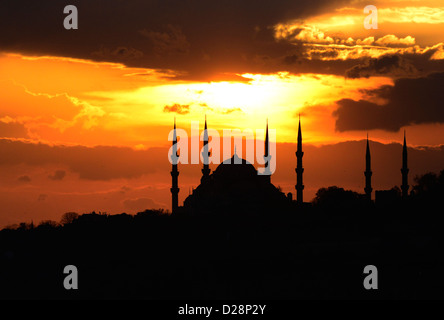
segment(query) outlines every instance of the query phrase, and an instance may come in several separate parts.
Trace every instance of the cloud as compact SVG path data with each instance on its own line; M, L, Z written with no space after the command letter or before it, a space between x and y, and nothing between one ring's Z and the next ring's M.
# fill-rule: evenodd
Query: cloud
M417 46L402 48L371 46L367 47L357 46L327 45L305 46L305 51L294 55L290 54L284 59L287 64L286 68L291 72L298 73L313 73L343 75L353 77L380 75L398 78L400 77L413 76L417 77L426 75L432 72L444 72L444 53L443 44L440 44L424 48ZM373 69L377 66L379 73ZM397 56L400 58L384 58ZM388 66L391 60L393 66Z
M409 62L401 56L397 55L388 55L377 58L370 58L364 61L360 64L354 66L346 71L346 77L355 79L363 77L368 78L371 76L376 76L385 75L396 76L413 74L417 74L418 70Z
M35 89L31 90L26 86L13 80L3 81L0 87L0 137L13 138L30 138L35 139L46 138L49 130L54 133L53 137L62 135L70 131L76 131L76 135L83 131L89 130L98 127L100 122L110 116L103 109L75 96L69 94L65 92L51 93L43 92ZM15 76L10 73L11 77Z
M444 60L444 43L440 43L431 48L435 51L434 52L433 54L430 58L430 60Z
M358 45L364 45L368 46L373 44L376 39L372 36L368 37L362 40L360 39L355 40L350 37L344 40L343 35L338 35L334 33L329 35L327 32L322 30L314 25L308 24L301 24L299 20L286 23L281 23L274 26L274 35L277 40L284 40L293 43L316 44L321 44L325 45L332 44L342 44L351 46Z
M306 43L327 44L335 43L332 37L328 36L321 30L315 26L311 25L301 24L303 25L290 25L280 24L275 27L275 37L279 40L284 39L288 41L298 41Z
M404 38L399 38L394 35L387 35L383 37L378 39L375 43L379 45L387 46L396 45L403 45L410 46L415 45L415 38L411 37L412 36L407 36Z
M230 114L236 112L243 113L243 111L242 109L238 107L228 108L222 108L218 107L214 108L209 106L205 103L199 103L198 105L203 109L206 111L204 112L209 111L225 115Z
M381 23L385 22L394 23L407 23L424 24L422 23L431 24L442 24L444 20L444 10L438 6L434 7L430 7L423 5L425 6L416 6L396 7L392 7L382 8L378 10L379 15Z
M13 138L28 138L28 135L27 130L24 125L20 123L9 117L4 117L6 118L0 119L0 138L2 137Z
M414 124L439 123L444 123L444 109L441 104L444 100L444 73L434 73L424 77L414 78L402 78L395 81L393 86L384 86L378 89L367 92L375 98L388 101L382 105L366 100L361 100L357 101L349 99L344 99L337 101L338 109L332 114L337 117L336 124L336 130L341 131L382 129L389 131L397 131L404 126Z
M183 71L177 78L208 80L228 73L239 74L247 72L260 72L272 67L262 61L255 60L254 57L270 57L269 61L280 58L293 48L290 43L277 43L274 38L272 27L280 22L307 18L349 4L352 0L282 0L273 2L252 0L227 0L222 4L216 1L201 0L191 1L134 1L130 4L119 0L108 0L105 7L102 3L85 0L74 0L69 3L79 8L79 30L67 31L61 26L64 16L60 6L54 6L53 1L16 0L0 2L0 30L9 30L0 39L0 47L2 51L34 55L45 55L124 63L128 66L157 69L167 69ZM32 8L32 14L28 11L22 8ZM274 71L278 71L277 66L273 66Z
M18 179L17 180L21 182L27 183L31 182L31 178L29 176L25 175L18 177Z
M144 54L143 52L134 48L130 47L119 46L113 49L105 48L103 47L98 50L91 53L92 56L97 58L100 60L110 60L114 61L115 60L125 62L142 58Z
M133 189L127 186L122 186L119 192L122 194L124 194L132 190Z
M105 9L100 3L83 0L73 0L72 4L80 8L81 22L78 30L71 32L58 27L63 16L58 8L49 0L34 1L30 0L17 0L8 2L0 2L0 29L10 31L0 38L0 50L7 52L16 52L32 56L53 56L122 63L129 67L146 68L157 71L168 70L170 75L169 79L207 81L221 80L236 81L244 80L238 75L246 73L273 73L277 72L338 74L343 75L347 69L369 57L376 58L382 55L405 54L407 48L413 56L423 56L416 47L416 39L411 36L390 34L378 39L374 37L365 37L357 40L355 35L344 30L337 32L321 22L332 21L332 26L344 24L354 28L359 23L362 29L362 7L354 0L282 0L276 1L228 0L222 5L216 1L200 0L190 2L178 1L135 1L130 4L117 0L109 0ZM419 20L425 22L432 20L438 23L442 12L439 8L410 7L405 9L395 8L385 14L380 10L380 21L392 14L402 17L393 22L406 21L419 12L427 15ZM423 61L419 67L412 61L416 68L425 72L444 70L444 58L435 63ZM353 24L348 25L347 13L352 10ZM280 37L276 37L276 26L283 26ZM23 12L24 7L32 7L33 15ZM442 51L436 50L435 58L443 57Z
M234 112L243 112L241 108L235 107L236 108L231 108L222 110L221 113L224 114L230 114Z
M91 180L107 180L125 178L135 178L147 174L151 174L170 166L167 157L167 150L161 149L164 152L159 152L157 148L153 148L146 150L136 150L126 147L100 146L93 147L75 146L51 145L4 139L0 139L0 153L3 155L0 158L0 166L12 166L22 164L38 167L51 164L65 167L71 172L78 174L80 179ZM62 178L62 173L56 171L51 177L57 179Z
M66 171L62 170L57 170L53 175L49 175L48 178L52 180L63 180L66 174Z
M362 40L360 39L359 38L356 42L357 45L372 45L374 42L374 37L368 37Z
M154 50L156 54L161 55L180 54L184 54L188 53L190 48L190 44L187 40L186 36L182 32L181 28L179 26L175 26L168 24L165 31L161 32L149 31L145 29L139 31L141 35L146 37L151 40L154 46Z
M415 38L411 36L400 38L392 34L386 35L377 39L376 42L374 35L363 39L354 39L351 37L346 38L343 33L325 31L312 24L305 24L297 20L289 22L277 24L274 28L274 35L276 39L280 41L284 40L293 43L299 43L320 45L339 44L349 46L360 46L364 49L369 46L397 47L414 46L416 42Z
M391 72L380 72L387 76L402 76L411 71L405 69L412 69L418 77L418 69L424 74L434 71L442 71L444 67L443 61L434 64L433 59L444 59L443 48L441 42L431 47L420 47L413 36L408 35L403 38L393 34L389 34L378 38L371 36L361 39L354 39L341 30L331 28L317 17L313 19L305 21L296 20L278 24L274 26L274 36L278 42L287 42L299 47L296 52L287 54L282 61L288 71L302 73L308 70L314 73L324 73L336 74L340 69L345 67L349 62L358 65L362 64L365 66L370 58L377 59L386 56L398 55L406 58L403 62L408 60L409 64L398 65L396 71L403 71L395 74ZM332 28L342 19L338 17L333 20ZM358 22L354 20L352 25L356 26ZM362 19L362 10L358 11ZM341 70L345 73L349 68ZM328 15L323 18L328 20ZM342 18L347 20L347 15ZM359 24L363 23L361 18Z
M166 105L167 106L164 106L163 112L167 112L181 114L188 114L190 111L190 105L181 105L176 103L170 106Z
M275 36L279 43L284 42L291 43L294 47L278 60L269 60L274 62L273 66L298 74L305 73L311 73L345 75L352 77L365 77L382 75L391 77L416 76L426 75L431 72L444 72L444 45L440 43L429 47L421 47L415 44L415 39L410 36L399 38L393 35L387 35L376 40L372 37L356 40L350 37L346 38L341 34L335 33L331 35L324 34L324 37L331 37L335 43L318 43L296 40L292 32L299 32L299 24L291 25L285 27L291 31L285 32L278 28L284 28L278 24ZM400 58L391 58L396 55Z

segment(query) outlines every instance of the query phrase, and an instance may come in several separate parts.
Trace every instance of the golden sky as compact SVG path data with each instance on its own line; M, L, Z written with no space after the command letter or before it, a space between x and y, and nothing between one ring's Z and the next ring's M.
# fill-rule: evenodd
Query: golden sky
M29 57L16 54L4 54L0 59L2 66L0 94L2 106L1 123L22 125L26 131L25 138L52 143L93 145L118 145L139 148L143 146L148 147L163 146L168 143L167 137L175 114L180 126L189 132L191 121L200 121L203 127L203 114L207 115L212 128L219 130L235 128L263 129L267 116L271 126L277 129L278 142L295 142L297 116L300 112L304 120L304 138L307 143L322 144L362 138L366 132L338 132L335 128L335 118L332 114L336 108L335 102L343 98L358 100L363 97L362 89L369 90L376 89L383 85L394 85L391 77L378 77L347 79L342 76L309 73L297 75L281 72L273 74L242 74L243 82L216 81L212 82L171 81L154 70L129 68L124 65L54 57ZM419 145L435 145L441 143L435 133L430 135L420 124L420 130L412 138L412 143ZM379 130L371 133L372 139L386 142L399 139L398 134ZM441 125L428 125L436 130L441 130ZM176 112L165 112L175 107ZM416 131L416 125L409 129Z

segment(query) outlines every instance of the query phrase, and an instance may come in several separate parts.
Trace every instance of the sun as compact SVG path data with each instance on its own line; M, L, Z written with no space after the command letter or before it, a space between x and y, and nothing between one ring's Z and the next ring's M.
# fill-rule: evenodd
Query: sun
M222 109L221 111L226 110L235 109L237 108L248 114L257 113L265 110L270 104L272 102L273 90L266 85L258 83L243 83L221 82L215 82L217 83L212 83L207 86L202 97L209 104Z

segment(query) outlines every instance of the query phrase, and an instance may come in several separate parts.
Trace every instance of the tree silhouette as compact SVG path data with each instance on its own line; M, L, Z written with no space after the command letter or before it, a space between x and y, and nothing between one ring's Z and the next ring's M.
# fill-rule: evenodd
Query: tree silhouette
M313 200L313 204L318 207L324 208L335 209L344 209L356 207L364 204L363 196L355 192L350 190L346 190L340 187L335 186L331 186L326 188L320 188L317 192L315 197Z
M162 210L145 210L135 215L123 214L88 213L80 215L70 212L63 214L60 225L53 221L42 221L37 228L27 222L0 231L0 298L69 298L218 299L240 299L359 298L444 298L444 279L441 274L444 258L440 253L444 250L443 218L439 209L444 195L444 170L438 174L428 173L416 178L413 195L407 199L401 199L399 187L384 191L396 193L400 201L378 205L370 205L364 195L336 186L319 189L312 204L265 208L265 215L249 209L234 212L230 215L216 215L211 210L205 215L171 215ZM363 267L372 263L383 271L382 289L375 292L368 292L362 288ZM65 290L62 285L62 270L69 263L79 268L82 275L82 289L74 292Z
M79 216L79 214L75 212L65 212L67 213L63 214L61 219L60 222L61 225L66 225L71 223L76 220Z

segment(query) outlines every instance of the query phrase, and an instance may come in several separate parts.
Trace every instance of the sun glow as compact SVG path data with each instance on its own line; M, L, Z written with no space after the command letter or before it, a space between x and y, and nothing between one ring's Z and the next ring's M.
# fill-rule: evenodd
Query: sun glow
M8 66L0 79L5 82L0 91L5 106L10 106L14 121L23 125L32 138L61 143L81 143L87 145L105 144L137 146L144 145L157 146L166 144L165 136L170 128L174 115L184 128L189 128L191 121L200 121L202 126L205 113L213 129L219 130L232 128L245 129L263 129L267 118L270 122L270 128L277 128L277 140L281 142L292 142L297 129L297 115L303 113L306 142L317 143L339 138L334 134L334 119L331 115L335 107L334 102L343 98L359 99L362 95L361 88L376 88L383 84L392 84L388 78L355 79L345 79L341 76L314 74L293 75L287 72L280 72L272 74L239 74L246 80L239 82L205 82L175 81L156 76L155 71L144 69L137 69L105 63L96 63L47 57L32 60L18 55L3 56ZM62 74L71 74L71 70L76 73L75 81L63 78ZM50 69L42 78L43 69L49 65ZM26 65L22 67L21 62L26 60Z

